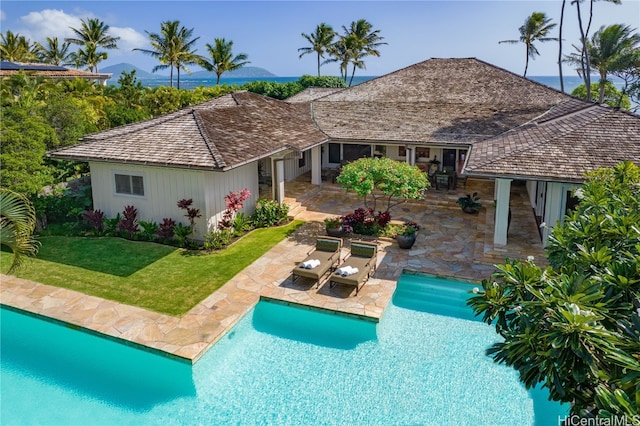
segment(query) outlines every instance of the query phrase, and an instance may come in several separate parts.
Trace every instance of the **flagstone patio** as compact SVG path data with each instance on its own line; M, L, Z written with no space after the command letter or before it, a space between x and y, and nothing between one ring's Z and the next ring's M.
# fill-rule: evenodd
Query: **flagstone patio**
M394 220L414 220L421 226L416 243L411 250L399 249L394 240L366 238L379 244L378 269L356 296L353 287L330 286L322 282L318 288L304 278L291 282L290 273L296 263L301 261L313 247L316 237L325 234L323 222L324 217L345 214L362 205L362 200L331 183L311 187L308 177L304 177L286 184L285 191L292 215L307 222L296 233L280 243L183 316L178 318L6 275L1 275L0 302L4 305L75 325L100 334L192 363L198 359L263 297L379 322L394 292L397 281L404 270L454 278L477 283L495 270L494 264L503 263L505 258L525 258L533 255L539 264L544 262L543 250L524 186L512 185L511 204L513 215L506 247L493 246L493 181L469 180L465 188L454 190L429 190L424 200L401 204L391 210ZM464 214L455 202L459 196L477 191L483 205L478 215ZM344 257L348 252L352 237L345 237Z

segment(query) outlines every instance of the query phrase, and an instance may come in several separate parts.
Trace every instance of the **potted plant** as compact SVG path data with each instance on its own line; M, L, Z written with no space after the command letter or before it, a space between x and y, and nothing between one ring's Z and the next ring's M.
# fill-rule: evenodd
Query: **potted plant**
M396 241L398 242L398 246L403 249L410 249L414 244L417 236L417 232L419 229L419 225L414 222L405 222L398 231L396 235Z
M477 214L481 206L477 192L472 193L474 194L467 194L466 196L458 198L459 199L455 202L460 205L462 210L467 213L472 214Z
M334 237L342 237L344 234L342 223L342 219L339 217L329 217L324 219L325 226L327 235Z

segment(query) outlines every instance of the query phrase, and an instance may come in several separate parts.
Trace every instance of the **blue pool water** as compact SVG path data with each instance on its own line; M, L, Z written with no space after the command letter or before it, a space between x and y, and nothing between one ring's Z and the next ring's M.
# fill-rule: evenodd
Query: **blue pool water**
M567 410L547 401L543 393L526 392L512 369L495 364L483 353L496 338L493 328L471 318L464 304L470 285L413 275L403 275L393 299L380 324L263 301L193 366L5 309L1 313L2 335L0 381L0 424L5 425L30 424L172 425L185 424L305 424L384 425L406 424L447 425L553 425Z

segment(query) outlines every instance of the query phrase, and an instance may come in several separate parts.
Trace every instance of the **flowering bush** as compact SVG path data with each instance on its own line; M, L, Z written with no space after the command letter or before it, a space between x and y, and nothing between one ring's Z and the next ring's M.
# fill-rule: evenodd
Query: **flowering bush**
M335 229L339 228L343 225L342 218L340 217L330 217L324 219L324 222L327 229Z

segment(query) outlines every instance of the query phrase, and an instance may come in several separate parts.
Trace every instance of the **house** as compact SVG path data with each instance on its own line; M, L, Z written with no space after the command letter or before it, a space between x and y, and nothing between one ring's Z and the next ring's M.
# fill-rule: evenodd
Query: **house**
M426 170L426 164L437 161L440 167L468 176L496 180L496 220L494 244L507 244L510 181L526 180L534 213L548 224L554 224L570 204L566 191L581 181L583 172L624 160L640 161L640 117L584 102L555 90L474 58L431 59L345 89L310 89L283 102L244 92L224 96L162 117L86 136L81 144L51 152L53 158L88 161L92 172L94 205L112 217L127 204L135 204L144 220L160 221L164 217L180 218L175 202L182 198L192 198L208 220L199 233L216 223L224 209L224 196L229 192L247 187L255 197L261 177L270 175L274 198L282 202L284 195L284 182L311 171L311 184L321 185L323 171L364 156L385 156L417 165Z
M95 81L104 86L106 86L108 80L112 77L112 73L96 73L75 69L67 68L60 66L38 63L19 63L7 61L0 61L0 78L7 77L21 73L33 76L54 79L67 79L71 80L77 78L83 79L91 81Z
M85 136L81 144L55 151L49 154L55 158L90 162L94 207L103 211L107 217L113 217L127 205L135 205L142 220L160 222L167 217L179 221L184 213L176 206L179 200L192 198L194 207L200 210L206 220L197 222L195 237L202 237L211 227L215 227L226 207L224 197L231 192L247 188L252 195L245 203L245 210L250 214L257 200L260 166L266 161L273 178L275 197L281 200L284 196L284 182L286 177L292 178L309 171L308 152L326 142L327 138L314 124L309 115L308 104L292 104L244 91L223 96L167 115Z

